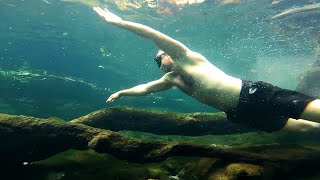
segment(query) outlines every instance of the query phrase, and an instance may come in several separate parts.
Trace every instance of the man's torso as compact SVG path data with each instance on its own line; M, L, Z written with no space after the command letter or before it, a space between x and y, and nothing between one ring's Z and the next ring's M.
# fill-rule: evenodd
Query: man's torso
M203 103L223 111L227 111L234 108L238 105L242 82L240 79L230 76L226 74L206 60L204 57L196 53L191 54L187 57L190 59L181 61L175 62L176 66L172 77L171 82L180 89L187 94L193 97L199 101Z

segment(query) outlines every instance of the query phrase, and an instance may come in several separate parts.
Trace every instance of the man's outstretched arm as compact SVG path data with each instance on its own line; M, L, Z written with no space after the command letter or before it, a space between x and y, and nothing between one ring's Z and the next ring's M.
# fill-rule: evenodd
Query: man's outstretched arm
M99 7L94 7L94 10L109 23L130 31L135 33L145 38L152 40L157 46L168 54L174 59L184 57L189 50L185 45L178 41L156 30L144 25L137 23L122 20L120 17L112 13L106 9L103 9Z
M172 73L166 73L161 79L150 82L146 84L142 84L131 88L122 90L117 92L113 94L107 99L106 103L112 102L122 97L123 96L141 96L156 92L163 91L171 88L173 85L168 79L171 74Z

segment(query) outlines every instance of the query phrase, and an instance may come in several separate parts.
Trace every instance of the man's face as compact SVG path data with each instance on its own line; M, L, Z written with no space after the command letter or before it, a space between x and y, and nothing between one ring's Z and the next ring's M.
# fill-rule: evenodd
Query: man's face
M166 53L164 51L160 50L157 54L155 58L154 59L154 60L157 64L159 68L160 68L160 67L162 63L162 58Z
M162 61L160 68L161 70L165 72L169 72L172 71L174 64L174 63L170 56L166 54L162 54L164 55L161 55L161 63Z

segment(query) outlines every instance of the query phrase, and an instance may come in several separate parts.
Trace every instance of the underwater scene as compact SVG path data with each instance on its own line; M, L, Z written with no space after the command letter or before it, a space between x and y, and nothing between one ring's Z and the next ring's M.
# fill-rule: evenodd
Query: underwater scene
M289 0L0 0L0 162L0 179L65 180L96 180L100 179L121 180L208 180L265 179L320 179L320 31L320 0L293 1Z

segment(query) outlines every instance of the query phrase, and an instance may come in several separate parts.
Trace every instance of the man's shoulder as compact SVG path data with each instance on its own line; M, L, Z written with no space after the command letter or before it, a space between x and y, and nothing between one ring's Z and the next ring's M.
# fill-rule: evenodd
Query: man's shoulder
M186 54L187 55L183 58L189 59L191 61L199 61L197 62L201 61L204 62L202 61L207 61L207 59L201 54L197 52L189 50Z

